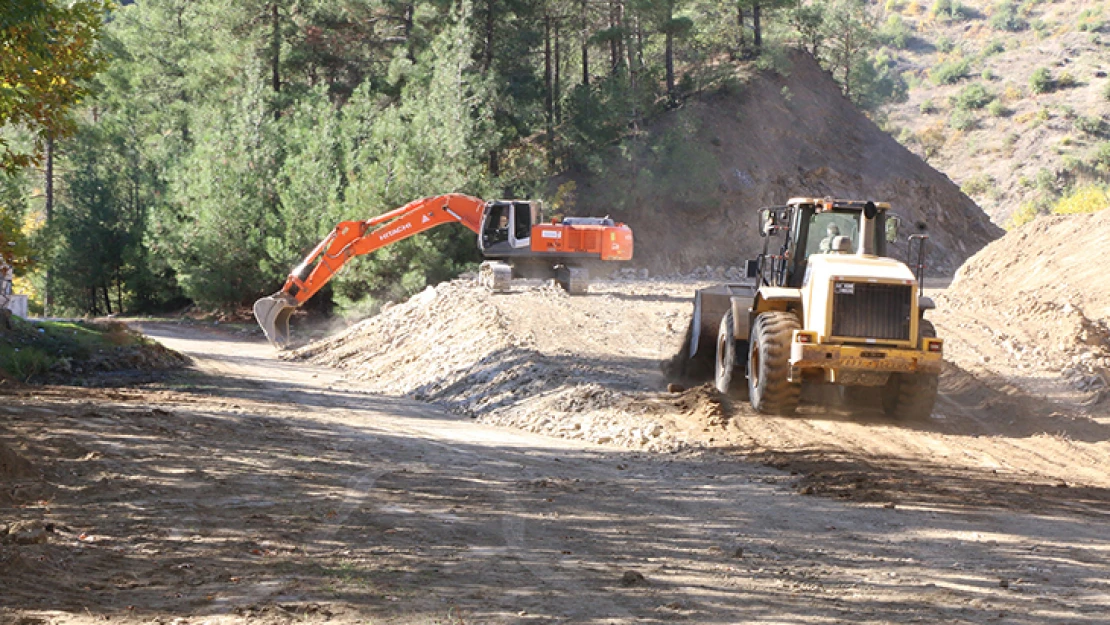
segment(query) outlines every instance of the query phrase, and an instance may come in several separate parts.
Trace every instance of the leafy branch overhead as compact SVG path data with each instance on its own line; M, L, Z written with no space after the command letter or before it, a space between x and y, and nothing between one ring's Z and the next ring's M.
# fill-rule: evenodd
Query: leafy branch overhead
M50 0L6 0L6 6L0 14L0 128L13 127L26 129L34 136L36 148L27 149L14 145L7 136L0 135L0 168L9 174L36 161L43 139L65 136L76 129L70 112L89 94L91 79L105 66L106 58L98 43L105 13L112 5L106 0L77 0L69 4Z

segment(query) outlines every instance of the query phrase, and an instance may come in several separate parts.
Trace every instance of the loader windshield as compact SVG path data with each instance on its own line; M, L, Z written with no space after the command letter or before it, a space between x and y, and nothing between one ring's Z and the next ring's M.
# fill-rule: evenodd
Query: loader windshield
M829 211L810 213L805 248L805 259L815 254L823 254L832 252L832 240L838 236L844 236L849 238L852 250L858 249L861 213L857 211Z

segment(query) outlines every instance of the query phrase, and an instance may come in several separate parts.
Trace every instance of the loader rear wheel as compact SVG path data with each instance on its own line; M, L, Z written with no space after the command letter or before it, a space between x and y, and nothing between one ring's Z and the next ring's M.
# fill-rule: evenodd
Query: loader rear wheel
M715 387L720 393L728 395L739 396L747 394L747 385L742 376L743 369L737 370L738 356L741 352L737 341L734 336L733 312L729 310L722 319L719 329L717 340L715 363Z
M908 373L893 373L883 388L882 400L884 412L889 417L910 421L926 420L930 415L935 404L938 391L938 376L934 374ZM919 323L919 338L931 338L937 336L932 322L922 319Z
M789 352L793 331L800 328L798 317L794 313L776 311L761 314L756 320L750 336L748 371L748 384L751 405L762 414L789 415L794 413L800 400L801 384L789 381Z

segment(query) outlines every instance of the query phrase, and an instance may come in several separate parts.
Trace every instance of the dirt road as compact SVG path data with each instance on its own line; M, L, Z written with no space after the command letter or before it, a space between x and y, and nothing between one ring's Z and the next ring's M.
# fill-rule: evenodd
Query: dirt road
M6 484L2 523L27 522L0 549L0 618L12 623L157 622L197 623L310 621L400 623L854 622L1101 623L1110 609L1110 538L1106 536L1105 423L1090 421L1069 438L1004 432L978 418L957 383L948 387L941 420L925 431L813 415L790 422L734 415L722 447L694 453L648 454L488 426L420 402L362 393L331 370L277 361L263 344L192 328L149 325L146 332L195 359L194 371L160 388L129 390L32 389L3 395L0 434L44 475L15 477ZM754 458L800 470L799 476L761 466ZM36 522L45 541L16 544L15 536L33 536ZM850 498L804 496L841 488ZM1065 489L1056 476L1073 475Z

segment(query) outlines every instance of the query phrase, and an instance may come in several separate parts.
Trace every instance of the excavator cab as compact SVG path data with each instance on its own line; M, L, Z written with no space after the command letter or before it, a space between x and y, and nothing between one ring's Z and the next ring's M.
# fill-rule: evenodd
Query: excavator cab
M484 213L480 230L480 240L482 252L488 253L506 252L517 249L526 249L530 246L532 226L540 221L539 202L511 200L489 202Z

